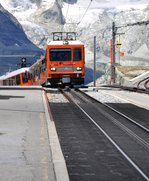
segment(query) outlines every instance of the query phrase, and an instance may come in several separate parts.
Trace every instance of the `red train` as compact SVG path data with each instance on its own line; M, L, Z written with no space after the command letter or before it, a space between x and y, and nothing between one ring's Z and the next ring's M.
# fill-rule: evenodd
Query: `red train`
M0 85L9 86L17 85L20 86L27 86L31 85L31 81L29 77L30 76L29 72L29 68L22 68L20 69L19 69L15 71L11 72L6 75L0 77Z
M28 83L22 83L19 85L45 85L45 86L49 85L53 86L58 85L79 85L84 84L84 71L85 59L84 44L76 39L76 33L74 32L66 32L68 33L60 32L56 32L54 33L53 34L53 41L52 41L48 44L46 48L46 52L45 56L40 59L30 67L26 73L28 79ZM5 80L6 81L7 77Z

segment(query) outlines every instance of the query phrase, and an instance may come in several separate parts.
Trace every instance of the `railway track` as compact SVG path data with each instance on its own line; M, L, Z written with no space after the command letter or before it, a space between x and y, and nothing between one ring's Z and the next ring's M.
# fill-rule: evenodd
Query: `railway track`
M102 104L87 96L78 91L68 89L65 91L62 90L51 93L57 97L63 96L64 100L60 102L56 99L52 101L50 98L49 102L50 108L53 119L55 122L60 142L67 166L70 180L86 180L84 181L93 180L121 180L149 180L149 160L148 156L149 152L149 140L148 129L140 124L136 124L136 121L133 121L119 112L107 105Z
M134 126L136 132L136 126L138 127L140 131L143 130L145 132L149 133L149 127L148 116L149 112L146 110L142 108L136 106L132 104L123 104L123 105L119 103L118 104L114 103L113 104L109 103L102 103L90 96L86 94L82 91L78 90L78 92L80 95L81 98L81 95L86 97L92 101L99 105L103 105L112 110L111 115L113 111L114 112L121 116L129 125L126 127ZM119 125L118 121L116 120L115 119L115 123ZM137 109L136 110L136 111L133 110ZM138 112L139 114L139 115L137 114ZM128 130L127 127L126 130ZM131 128L132 130L132 127Z

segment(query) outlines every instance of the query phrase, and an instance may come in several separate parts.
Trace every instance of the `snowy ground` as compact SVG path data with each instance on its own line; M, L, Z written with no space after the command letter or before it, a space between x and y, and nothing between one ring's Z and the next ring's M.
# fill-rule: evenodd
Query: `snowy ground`
M89 95L100 101L104 103L130 103L134 104L138 106L149 110L149 95L146 94L133 92L125 91L118 89L109 88L105 88L100 87L95 89L96 88L81 89L83 90Z

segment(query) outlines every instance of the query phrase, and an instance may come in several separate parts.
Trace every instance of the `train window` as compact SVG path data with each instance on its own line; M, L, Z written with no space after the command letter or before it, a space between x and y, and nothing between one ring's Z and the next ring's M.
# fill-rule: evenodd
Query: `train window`
M34 72L34 78L37 74L37 67L35 67Z
M16 78L16 84L19 85L20 85L20 75L17 75Z
M3 83L3 85L7 85L7 80L4 80Z
M34 78L36 74L35 73L35 68L33 72L33 76Z
M22 73L22 77L23 83L27 83L28 82L28 78L27 73Z
M81 48L75 48L74 51L74 61L80 61L82 58L82 53Z
M28 75L28 79L31 80L33 79L33 76L30 72Z
M42 72L46 70L46 60L44 58L42 61Z
M71 61L71 49L69 48L54 48L50 49L50 61Z
M38 67L36 67L35 74L37 77L38 75Z
M39 80L40 78L41 68L40 66L37 70L37 74L38 73L37 75Z
M42 72L46 70L46 64L43 64L42 67Z
M45 57L42 61L42 64L45 64L46 62Z

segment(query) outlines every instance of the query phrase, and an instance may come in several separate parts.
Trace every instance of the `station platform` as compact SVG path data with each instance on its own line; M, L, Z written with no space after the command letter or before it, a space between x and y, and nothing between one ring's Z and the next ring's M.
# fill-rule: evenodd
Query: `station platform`
M58 139L53 121L51 121L49 116L47 102L42 87L0 87L0 180L3 181L61 181L59 180L68 181L69 179L64 160L59 144Z

